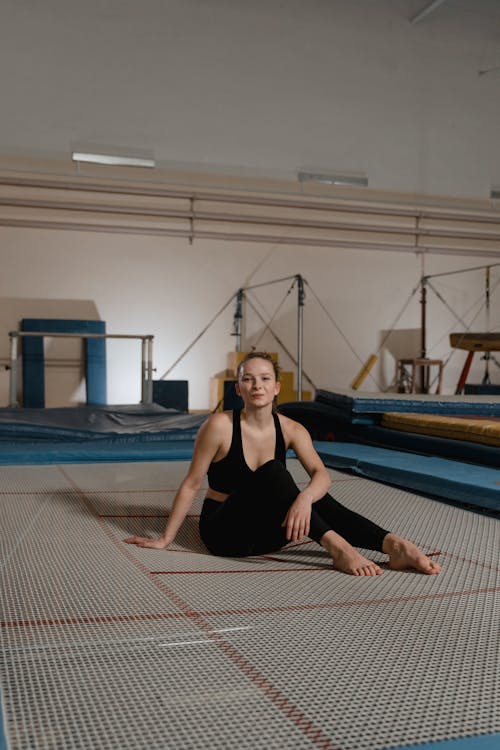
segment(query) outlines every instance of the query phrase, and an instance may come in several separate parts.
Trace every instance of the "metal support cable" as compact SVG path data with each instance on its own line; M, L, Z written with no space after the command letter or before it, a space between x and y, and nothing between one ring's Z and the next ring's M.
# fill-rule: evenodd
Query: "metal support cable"
M414 288L411 292L407 300L398 314L394 320L390 328L387 332L383 338L381 343L375 353L378 355L381 352L390 336L394 331L395 327L406 310L412 299L420 287L420 281Z
M500 263L490 263L492 264L483 265L481 266L445 272L424 276L423 278L426 282L428 279L442 277L475 271L478 270L484 270L490 268L499 267Z
M362 359L355 350L347 337L340 328L326 307L319 298L310 285L306 280L306 283L313 296L316 300L327 316L331 323L332 323L339 334L351 351L361 364L364 364Z
M297 275L292 276L284 277L283 278L272 280L268 282L264 282L257 284L248 286L242 288L242 291L250 291L258 288L275 284L280 283L284 281L288 281L292 279L297 280Z
M295 366L297 366L297 361L282 341L270 327L269 331L279 345ZM251 300L247 298L247 301L250 306L263 323L266 324L265 319L254 305ZM315 384L305 371L303 371L303 375L315 390L318 388Z
M184 357L202 337L215 321L233 301L237 293L234 293L224 305L212 318L203 329L195 338L191 343L169 368L160 377L161 380L165 379L170 373Z
M429 282L427 282L429 286L437 297L442 303L452 314L458 322L466 328L466 332L470 330L470 328L478 316L482 311L485 307L485 303L483 302L468 325L453 309L447 302L435 287ZM500 283L500 278L494 285L492 289L490 289L490 294L497 288Z
M472 318L468 325L451 307L442 296L429 281L427 281L428 285L439 299L452 314L455 318L465 329L464 334L470 331L470 329L479 315L482 311L485 305L483 303ZM443 371L458 349L454 348L450 353L443 363ZM498 367L500 365L496 357L490 353L490 358ZM500 284L500 279L498 279L490 293ZM436 381L434 380L431 385Z
M202 337L215 321L220 316L239 293L274 284L293 279L295 284L298 275L294 275L258 284L240 288L237 292L233 293L229 300L224 305L212 318L190 344L167 370L160 376L160 380L165 379L170 373L180 362L193 347Z
M296 276L291 285L278 305L268 323L266 323L264 328L256 342L252 346L252 350L255 351L259 343L262 339L268 329L269 330L272 323L288 297L294 288L296 283Z

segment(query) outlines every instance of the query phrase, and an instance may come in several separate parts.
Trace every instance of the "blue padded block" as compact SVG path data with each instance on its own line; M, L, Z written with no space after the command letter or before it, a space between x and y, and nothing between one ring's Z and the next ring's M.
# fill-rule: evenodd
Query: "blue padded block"
M486 509L500 511L500 469L468 464L432 456L423 456L353 443L315 442L315 447L325 464L332 468L347 469L365 477L422 493Z
M85 359L86 395L86 403L90 405L105 405L107 401L106 376L106 344L105 339L86 339L84 343ZM104 330L91 332L105 333L105 323Z
M45 387L43 341L42 337L23 337L23 406L31 408L43 408L45 404ZM88 404L98 405L106 403L106 346L105 339L90 339L85 342L86 399ZM21 331L61 333L106 333L106 324L102 321L70 320L62 319L22 319L21 324Z
M45 403L45 383L44 360L44 352L43 339L40 337L22 337L22 359L23 405L28 407L39 408L44 407ZM28 330L35 330L31 328Z

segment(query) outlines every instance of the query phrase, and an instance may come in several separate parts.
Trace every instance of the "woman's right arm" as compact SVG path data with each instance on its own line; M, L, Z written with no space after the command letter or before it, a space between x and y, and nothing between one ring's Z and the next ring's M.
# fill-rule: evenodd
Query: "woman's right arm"
M134 544L141 547L163 549L173 542L182 524L194 501L196 494L200 488L208 470L210 464L219 450L223 441L225 421L223 413L211 416L200 428L195 442L193 456L189 469L176 494L171 512L164 531L161 536L155 539L144 537L135 536L125 539L125 543Z

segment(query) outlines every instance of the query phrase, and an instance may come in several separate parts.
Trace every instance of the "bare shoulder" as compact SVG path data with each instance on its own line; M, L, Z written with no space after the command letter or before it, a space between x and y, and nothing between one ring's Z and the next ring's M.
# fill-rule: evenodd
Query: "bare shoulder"
M226 411L210 415L200 428L198 435L201 437L206 437L210 436L213 440L219 438L222 440L232 429L232 413Z
M293 447L298 443L311 443L311 438L306 428L298 422L281 414L278 414L279 419L285 442L287 447Z
M208 430L216 432L221 431L223 432L232 427L233 421L232 412L228 411L221 411L211 415L202 423L201 429L206 431Z
M231 442L231 423L232 425L231 413L224 412L211 415L203 423L198 431L194 447L193 457L190 469L190 474L201 475L205 473L210 463L222 454L227 451L226 445Z
M280 422L284 437L286 448L291 448L295 453L300 462L310 476L319 472L326 472L324 465L314 446L312 439L307 429L301 424L289 418L279 415Z

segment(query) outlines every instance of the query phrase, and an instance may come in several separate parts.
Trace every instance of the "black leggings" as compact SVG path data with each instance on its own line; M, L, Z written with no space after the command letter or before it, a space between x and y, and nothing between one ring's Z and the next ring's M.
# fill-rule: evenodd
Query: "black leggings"
M223 503L205 498L199 524L201 538L208 549L213 555L234 557L257 555L276 551L286 545L286 529L281 526L288 510L300 491L290 474L280 461L274 459L259 467L245 487L232 494ZM346 508L328 494L312 505L309 536L318 543L326 531L333 530L353 545L365 549L381 551L383 540L388 532L362 516Z

